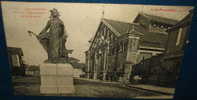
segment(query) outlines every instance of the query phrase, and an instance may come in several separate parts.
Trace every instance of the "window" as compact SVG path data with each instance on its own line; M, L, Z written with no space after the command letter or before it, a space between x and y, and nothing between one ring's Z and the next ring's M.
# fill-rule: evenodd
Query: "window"
M13 66L18 67L20 67L20 63L19 56L17 55L12 55L11 57Z
M139 44L139 39L135 38L132 38L131 45L131 51L137 51Z
M124 52L126 52L128 48L128 41L124 41Z
M178 34L176 42L176 46L178 46L180 44L182 32L183 30L184 29L180 28Z

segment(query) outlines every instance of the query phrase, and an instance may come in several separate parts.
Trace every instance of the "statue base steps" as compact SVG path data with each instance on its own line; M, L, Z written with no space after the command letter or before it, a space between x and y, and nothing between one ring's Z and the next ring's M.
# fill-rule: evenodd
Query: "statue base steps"
M40 72L41 80L40 93L43 94L73 94L75 90L74 88L73 77L73 69L72 65L68 64L69 63L63 64L58 64L48 63L44 63L40 65Z

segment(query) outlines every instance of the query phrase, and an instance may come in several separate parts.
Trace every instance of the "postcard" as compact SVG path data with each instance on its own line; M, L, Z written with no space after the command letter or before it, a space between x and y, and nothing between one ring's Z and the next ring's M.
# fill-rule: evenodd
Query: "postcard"
M13 95L40 96L54 96L77 97L112 98L143 98L147 99L160 98L173 98L177 81L179 77L183 56L184 58L184 48L189 42L188 37L190 30L194 6L173 6L163 5L117 4L93 3L75 3L63 2L59 3L53 2L5 2L1 2L6 40L12 77Z

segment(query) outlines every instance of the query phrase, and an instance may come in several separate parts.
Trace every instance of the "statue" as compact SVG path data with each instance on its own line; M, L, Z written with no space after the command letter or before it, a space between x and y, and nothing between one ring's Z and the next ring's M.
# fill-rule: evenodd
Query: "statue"
M64 60L68 60L68 54L73 52L71 51L73 50L67 50L65 45L68 36L63 22L59 17L60 16L58 10L54 8L55 9L50 10L51 16L50 14L50 18L47 23L43 30L38 34L40 35L36 35L36 37L39 41L47 53L48 55L48 60L45 62L57 63L61 63L66 61ZM27 32L33 34L33 32L29 31Z

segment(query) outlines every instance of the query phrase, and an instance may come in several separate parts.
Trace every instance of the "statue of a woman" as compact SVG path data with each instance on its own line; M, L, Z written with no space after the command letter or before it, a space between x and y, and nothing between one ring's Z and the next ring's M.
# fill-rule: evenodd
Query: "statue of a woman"
M66 58L68 57L68 53L65 51L67 51L65 46L66 40L67 42L67 37L68 37L66 33L65 27L63 21L58 17L60 16L58 11L56 10L58 9L54 9L50 10L51 14L50 18L47 23L45 27L40 33L37 37L40 42L46 51L47 51L48 55L48 61L58 60L56 59L61 58Z

